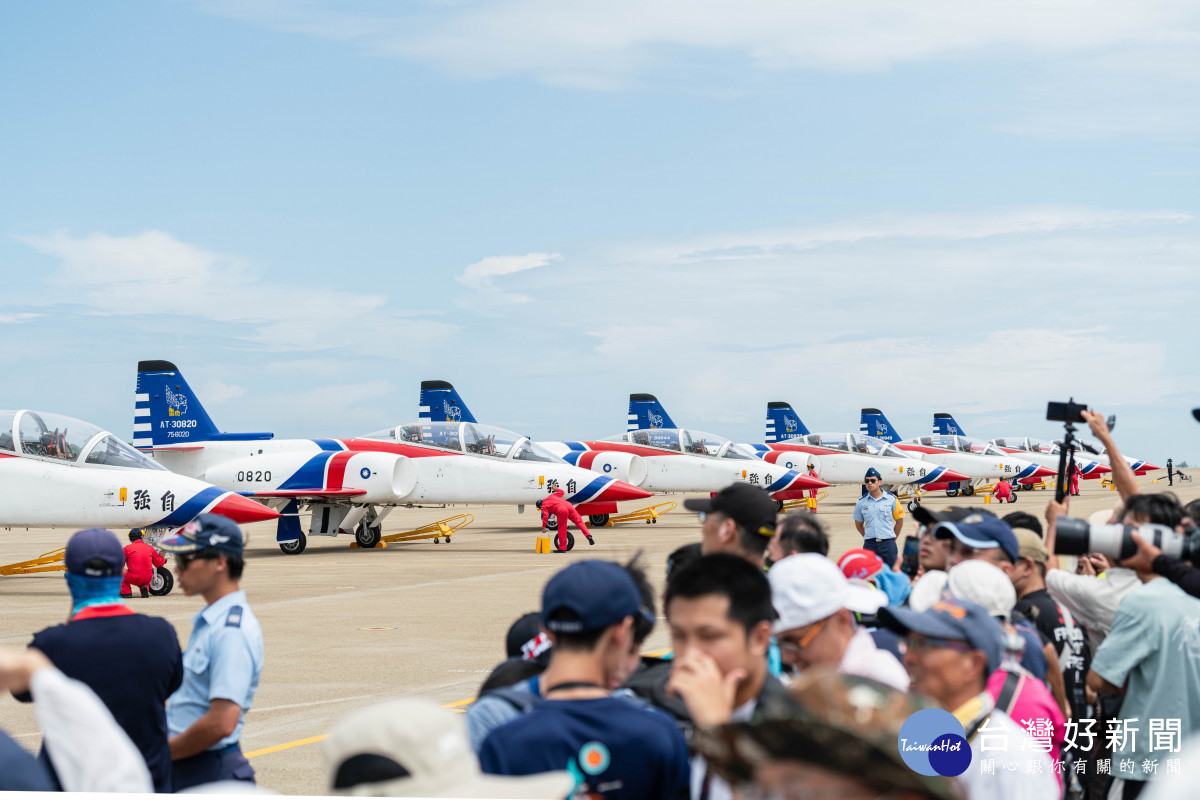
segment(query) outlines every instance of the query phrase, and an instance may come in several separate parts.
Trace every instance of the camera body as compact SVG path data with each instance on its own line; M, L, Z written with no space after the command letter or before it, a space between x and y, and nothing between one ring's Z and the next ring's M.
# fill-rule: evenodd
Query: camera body
M1047 411L1047 420L1073 424L1083 424L1085 421L1080 413L1088 408L1086 404L1074 403L1073 398L1067 402L1048 402Z
M1159 548L1164 555L1195 563L1200 562L1200 530L1194 527L1189 529L1182 535L1172 528L1159 524L1147 524L1139 526L1116 524L1093 525L1086 520L1060 516L1056 523L1055 553L1062 555L1083 555L1089 553L1101 553L1116 562L1129 558L1137 552L1137 546L1132 540L1132 534L1136 533L1145 541Z

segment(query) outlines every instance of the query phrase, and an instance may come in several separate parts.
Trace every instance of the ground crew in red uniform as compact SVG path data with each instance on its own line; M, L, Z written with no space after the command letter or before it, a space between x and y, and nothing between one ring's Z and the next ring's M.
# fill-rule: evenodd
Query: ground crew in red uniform
M1069 487L1071 496L1078 496L1080 493L1079 483L1081 471L1076 463L1070 473L1070 485Z
M567 532L568 520L575 523L577 527L586 536L590 545L594 545L594 540L575 507L564 499L564 491L556 487L549 496L538 502L542 512L542 529L544 533L547 529L549 514L557 515L557 546L559 551L565 552L567 548Z
M807 464L808 470L807 475L810 477L819 479L819 476L813 464ZM817 495L817 491L815 488L809 490L809 498L815 499ZM811 511L816 511L815 505Z
M155 574L157 568L165 565L165 558L143 540L143 533L140 529L130 530L128 537L131 543L123 548L126 567L120 589L120 596L126 598L132 597L132 586L139 586L142 597L149 597L148 586Z
M1010 485L1006 480L1000 479L995 485L992 491L992 495L1002 503L1007 502L1012 502L1012 493Z

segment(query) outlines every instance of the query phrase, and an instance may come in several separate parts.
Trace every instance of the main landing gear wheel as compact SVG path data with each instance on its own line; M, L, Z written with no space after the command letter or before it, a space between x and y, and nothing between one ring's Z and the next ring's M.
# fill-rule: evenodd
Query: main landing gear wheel
M150 594L156 596L164 596L170 593L173 588L174 583L174 579L171 571L164 566L156 569L155 573L147 587Z
M290 542L280 542L279 546L282 552L289 555L298 555L305 551L307 543L307 538L304 533L300 533L298 539Z
M959 493L959 489L946 489L946 496L952 498L957 497Z
M920 505L919 499L913 499L907 504L907 508L910 513L915 511Z
M590 525L597 527L603 527L608 523L610 516L609 514L593 514L588 517Z
M381 539L381 526L368 526L365 522L359 524L355 531L355 538L360 548L370 549L376 547Z
M570 551L575 545L575 540L573 535L571 532L567 532L567 544L566 551ZM557 538L557 534L551 530L552 535L551 537L555 548L554 552L565 552L565 551L558 549Z
M960 489L963 495L968 497L974 495L975 491L975 487L969 484L967 484Z

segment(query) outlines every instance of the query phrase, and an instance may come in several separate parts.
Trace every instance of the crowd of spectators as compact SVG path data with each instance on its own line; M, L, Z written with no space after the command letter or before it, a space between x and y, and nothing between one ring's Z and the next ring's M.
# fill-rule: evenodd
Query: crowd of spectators
M506 659L490 673L464 716L419 700L402 700L358 710L341 721L325 744L331 794L441 797L727 798L1132 798L1173 796L1200 747L1200 668L1200 569L1162 552L1163 538L1193 530L1200 503L1183 508L1173 494L1143 494L1098 414L1087 413L1091 429L1107 450L1121 502L1091 522L1165 526L1157 537L1135 534L1121 553L1087 552L1068 570L1056 553L1057 534L1070 502L1049 502L1043 521L1025 511L998 516L979 508L913 509L919 543L915 576L903 573L893 538L903 527L901 509L880 493L878 474L868 474L856 521L868 544L832 560L825 526L808 511L780 516L764 490L742 482L684 505L699 515L698 541L669 554L664 592L658 597L640 561L580 560L557 572L544 586L540 608L515 620L505 638ZM93 529L73 536L66 555L73 605L69 624L38 633L28 651L0 651L0 687L34 703L44 745L37 760L0 732L0 788L129 792L177 789L185 766L189 784L254 780L236 742L262 666L261 633L239 588L241 537L228 546L228 522L196 527L169 543L183 574L194 560L206 561L183 585L206 599L184 657L166 622L118 610L122 553L113 534ZM123 694L114 672L129 641L149 636L162 645L145 667L137 699ZM645 642L661 619L669 632L670 652L642 656Z

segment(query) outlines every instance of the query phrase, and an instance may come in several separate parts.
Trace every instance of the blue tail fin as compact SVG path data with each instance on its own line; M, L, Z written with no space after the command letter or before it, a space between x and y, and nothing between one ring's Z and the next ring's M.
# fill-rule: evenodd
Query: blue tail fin
M176 366L167 360L139 361L135 395L135 407L133 443L135 447L143 447L192 444L208 441L257 440L273 438L271 433L226 434L219 431Z
M765 443L772 443L790 440L810 433L789 403L783 402L769 402L767 408Z
M933 425L933 433L936 434L966 436L961 426L954 419L950 413L938 412L934 414Z
M435 422L477 422L450 382L438 380L431 380L421 382L419 418Z
M676 426L657 399L651 394L631 394L629 402L628 430L635 430L653 428L676 428Z
M894 429L880 410L875 408L865 408L861 410L860 425L860 430L863 434L881 439L888 442L899 442L901 438Z

